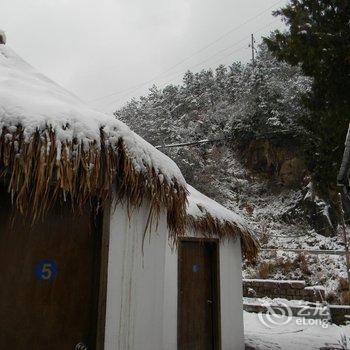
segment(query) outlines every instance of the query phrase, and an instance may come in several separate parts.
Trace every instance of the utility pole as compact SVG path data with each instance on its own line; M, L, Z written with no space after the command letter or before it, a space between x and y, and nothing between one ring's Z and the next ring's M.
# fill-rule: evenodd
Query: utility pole
M251 34L251 43L250 47L251 45L252 55L252 63L254 67L255 64L255 45L254 34Z
M345 221L344 216L344 212L342 204L342 198L340 192L339 195L339 202L341 218L342 230L343 235L343 239L345 247L346 260L347 272L349 288L350 291L350 263L349 248L347 238Z

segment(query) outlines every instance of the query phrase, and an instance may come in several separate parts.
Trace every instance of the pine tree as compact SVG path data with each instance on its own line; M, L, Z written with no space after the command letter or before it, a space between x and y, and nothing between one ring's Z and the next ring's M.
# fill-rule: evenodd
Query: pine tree
M304 92L309 90L310 84L310 79L302 75L298 67L294 67L284 62L280 62L275 59L267 49L265 45L261 45L259 49L254 66L247 64L241 74L239 82L236 87L236 92L235 99L232 105L232 116L230 120L234 136L244 139L248 141L259 139L266 139L283 145L289 142L298 143L305 133L305 129L300 126L300 119L307 114L305 109L301 104L301 97Z
M300 65L306 75L313 78L312 90L304 96L305 104L311 112L302 122L312 137L307 139L303 146L308 157L310 169L314 171L315 178L322 188L335 183L343 152L343 146L350 118L350 0L291 0L287 6L274 13L275 17L280 15L289 27L289 31L285 32L276 31L270 38L265 38L268 47L277 58L293 65Z

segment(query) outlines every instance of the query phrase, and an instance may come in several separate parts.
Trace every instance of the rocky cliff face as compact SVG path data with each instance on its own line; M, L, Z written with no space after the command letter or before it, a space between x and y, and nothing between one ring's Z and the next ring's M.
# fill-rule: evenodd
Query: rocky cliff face
M274 177L284 185L289 187L296 186L300 186L308 172L306 168L305 164L300 155L298 155L297 150L288 147L274 146L270 140L256 140L250 142L246 150L243 154L243 156L246 160L246 165L251 169L259 173L259 172Z
M336 189L330 189L325 199L322 199L316 192L311 181L311 176L300 153L297 148L289 146L286 147L274 145L268 140L250 142L245 152L243 151L242 156L245 166L258 176L268 178L271 182L271 186L276 185L286 189L300 190L303 195L300 200L296 201L294 209L284 214L283 219L288 220L304 220L318 233L325 236L333 236L337 234L337 229L339 218L336 206L337 202Z
M245 216L256 233L263 249L260 254L258 261L254 264L244 263L244 277L249 278L297 279L306 280L309 285L322 285L326 287L326 294L328 299L333 302L343 302L342 297L341 285L346 273L345 260L343 256L329 255L322 254L318 255L307 253L308 250L343 250L344 246L338 230L339 217L336 205L337 197L336 189L330 189L328 195L324 197L317 193L314 187L308 170L305 166L302 158L296 148L276 146L267 141L255 141L243 147L238 145L235 150L226 148L223 152L230 161L226 162L232 176L228 179L218 174L215 186L219 188L217 193L218 199L228 206ZM284 249L304 250L304 252L291 252Z

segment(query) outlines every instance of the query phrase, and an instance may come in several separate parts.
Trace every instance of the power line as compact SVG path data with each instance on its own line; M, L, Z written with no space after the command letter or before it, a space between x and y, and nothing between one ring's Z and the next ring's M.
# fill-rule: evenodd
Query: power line
M118 91L110 94L105 95L88 102L93 102L112 96L128 91L135 88L141 87L157 79L163 75L163 74L167 73L178 66L202 52L208 48L212 46L233 32L239 29L243 26L254 20L281 2L283 1L280 0L275 3L269 7L255 15L239 25L233 28L221 35L213 41L196 51L192 54L181 60L175 64L164 71L158 74L152 78L146 81L123 90Z
M197 67L210 60L214 57L221 53L226 51L236 46L240 43L248 39L248 37L245 37L232 45L219 51L213 55L212 55L203 61L200 62L196 64L186 68L186 70L190 70ZM105 106L109 106L113 103L117 103L136 92L139 89L136 89L129 91L130 89L123 94L123 95L116 99L114 99L107 103ZM229 52L229 53L219 57L220 58L212 63L214 63L218 62L224 58L225 58L231 55L249 47L250 46L244 46L237 49L236 50ZM169 74L168 74L162 77L163 79L167 77L173 77L179 76L184 74L184 70L182 70ZM274 23L278 21L278 19L276 19L261 27L254 32L258 33L270 26ZM172 82L168 81L159 85L161 86L159 87L165 86Z
M131 95L139 89L136 89L126 93L122 96L116 100L113 100L105 105L105 106L109 106L113 103L117 103L122 100L126 97L130 95ZM214 54L207 59L195 65L186 68L186 70L189 70L197 67L208 61L215 56L217 55L215 54ZM220 60L235 53L247 48L247 46L244 46L231 52L230 53L220 57L219 60ZM169 75L163 77L174 77L183 75L185 73L182 71L180 72L176 72ZM161 84L159 85L161 86L169 85L170 81L168 81ZM230 48L233 46L229 47ZM224 51L227 49L223 50Z
M139 89L136 89L129 92L124 93L122 96L117 99L107 103L105 106L109 106L113 103L117 103L137 91ZM180 73L180 71L169 74L163 77L163 79L166 78L175 77L180 76L184 74L184 73L183 69ZM201 62L187 68L186 69L186 70L190 70L208 61L215 56L217 55L215 54L214 54L207 59ZM219 60L232 54L240 51L247 48L247 46L244 46L231 52L230 53L220 57ZM168 80L159 85L160 87L168 84L172 82ZM228 49L225 49L221 51L225 51ZM232 49L232 46L228 47Z
M185 70L189 70L197 67L210 60L214 57L221 53L226 51L236 46L240 43L247 40L247 36L232 45L217 52L206 59L198 63L187 68ZM225 58L233 54L249 47L250 46L243 46L222 56L218 57L220 58L212 63L216 63ZM279 20L275 18L275 20L262 27L261 27L254 32L258 33L265 29L265 28L270 26L277 21ZM183 75L183 69L180 73L180 71L177 72L166 76L172 76L179 73ZM256 50L255 47L254 50Z
M185 69L188 70L193 69L209 61L214 57L221 53L226 51L235 46L236 46L236 44L240 43L246 40L246 37L235 44L227 48L225 48L212 55L206 59L198 63L187 68ZM228 56L232 55L232 54L240 51L247 48L247 46L245 45L229 53L224 55L225 56L220 56L219 60ZM165 76L165 77L177 75L180 74L178 73L183 74L183 70L181 72L177 72L170 75ZM216 62L215 60L214 64Z
M158 145L154 147L158 149L167 148L172 148L189 146L194 145L199 145L209 143L213 143L223 141L228 141L231 139L229 138L219 138L215 139L207 139L196 141L191 141L180 143L168 144Z

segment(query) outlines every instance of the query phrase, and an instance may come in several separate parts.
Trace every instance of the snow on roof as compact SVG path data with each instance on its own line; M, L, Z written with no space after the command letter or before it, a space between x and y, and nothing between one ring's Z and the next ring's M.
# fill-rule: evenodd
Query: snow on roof
M209 214L220 222L222 223L229 222L233 222L242 228L246 228L247 224L243 217L230 210L213 200L203 194L191 186L187 184L188 192L189 190L187 213L191 216L195 218L202 218Z
M249 228L245 219L241 216L225 207L201 193L188 184L187 188L189 192L187 209L187 213L190 223L194 229L200 231L207 236L215 236L221 238L237 237L238 235L241 239L242 249L245 256L252 259L256 257L258 249L258 244Z
M168 215L168 224L171 231L175 235L183 233L186 222L186 196L189 189L187 217L194 228L220 237L240 236L243 250L247 256L255 256L257 251L257 243L247 228L245 220L240 216L224 207L187 185L177 165L169 158L149 144L112 115L105 114L91 108L78 98L34 69L7 46L0 44L0 166L7 170L2 174L10 174L11 179L9 187L16 197L18 208L29 207L34 211L43 211L50 198L50 187L55 187L54 193L68 194L81 205L86 201L89 195L104 197L113 184L117 184L117 195L121 197L126 195L133 204L139 204L145 195L151 202L153 216L164 206L172 215ZM33 206L29 203L29 199L33 200Z
M19 206L26 203L31 191L37 195L32 183L25 178L30 175L43 196L48 196L42 188L43 182L48 186L53 184L61 193L86 199L88 195L100 194L117 182L121 193L132 196L134 204L139 204L144 195L150 199L158 212L162 206L173 212L172 228L181 227L180 221L185 219L186 183L177 165L169 158L145 141L112 115L105 114L91 108L77 97L40 73L22 59L8 46L0 45L0 163L12 175L10 190L19 195L27 192L26 198L22 198ZM46 170L42 173L31 171L28 175L28 169L35 169L31 162L35 162L35 168ZM25 191L20 191L23 181L26 185ZM45 198L35 198L35 203L39 203ZM81 185L85 180L83 192ZM51 163L54 171L49 170Z
M87 147L94 142L100 143L100 127L104 130L110 143L115 145L121 137L134 163L136 170L146 171L145 165L152 167L170 183L174 179L185 186L183 177L178 167L172 160L156 149L132 131L122 122L118 120L112 115L105 114L95 110L87 105L75 96L37 71L23 60L7 46L0 46L0 127L8 127L20 125L24 128L24 134L27 139L38 129L46 129L49 125L56 132L57 142L66 142L76 138Z
M242 281L250 283L248 282L270 283L274 283L278 282L280 284L297 284L306 286L306 281L304 280L291 280L273 279L263 279L253 278L255 279L248 278L244 278Z

